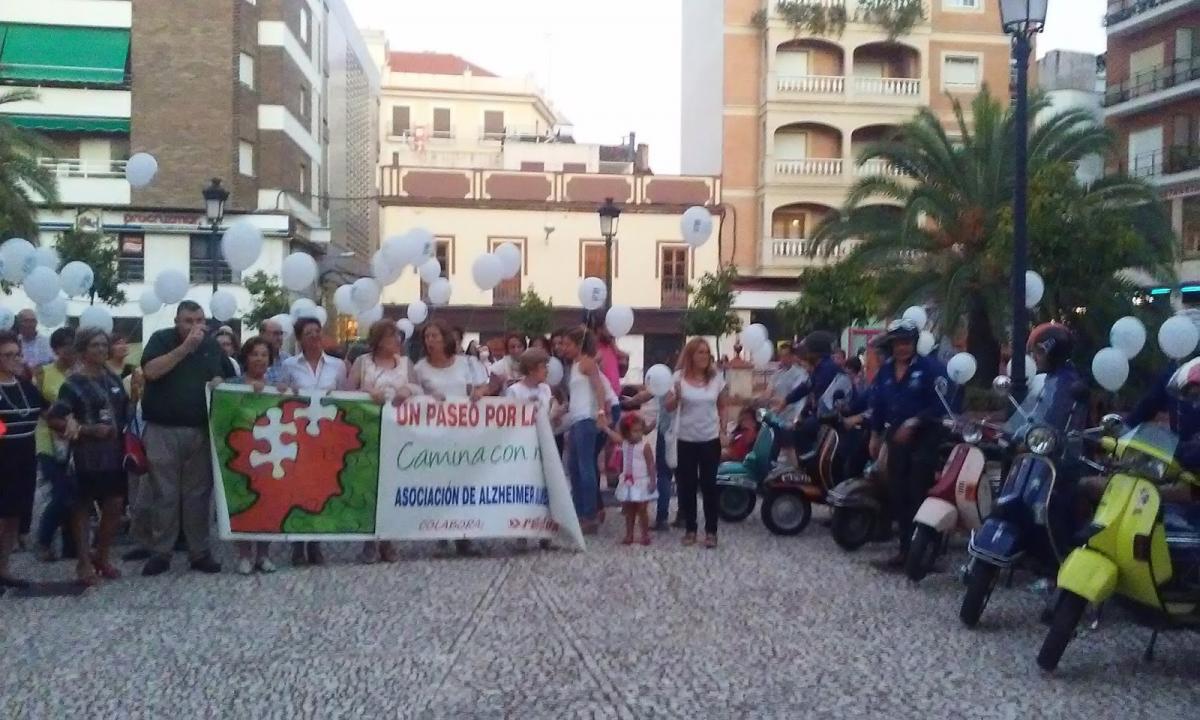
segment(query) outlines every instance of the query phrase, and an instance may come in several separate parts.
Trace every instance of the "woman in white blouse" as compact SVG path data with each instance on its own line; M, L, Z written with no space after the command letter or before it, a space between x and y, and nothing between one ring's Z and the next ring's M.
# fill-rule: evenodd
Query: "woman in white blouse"
M346 389L369 393L378 404L391 403L398 405L421 391L416 379L412 363L403 353L403 338L398 328L391 320L384 319L371 324L367 338L368 351L356 359L347 375ZM389 563L397 561L397 554L393 543L385 541L366 541L359 558L361 562L371 564L380 559Z
M721 419L727 402L727 392L724 379L717 370L708 342L702 338L694 338L685 345L680 357L673 390L666 397L665 406L670 413L678 410L677 423L678 433L676 477L680 510L685 524L684 545L695 545L697 529L697 513L696 494L698 488L703 498L706 536L704 546L711 549L717 547L718 495L716 473L727 432Z
M477 400L488 392L486 382L479 384L471 368L466 355L458 354L451 331L443 321L436 319L426 323L421 333L424 356L416 365L414 373L417 383L425 393L438 400L465 399Z

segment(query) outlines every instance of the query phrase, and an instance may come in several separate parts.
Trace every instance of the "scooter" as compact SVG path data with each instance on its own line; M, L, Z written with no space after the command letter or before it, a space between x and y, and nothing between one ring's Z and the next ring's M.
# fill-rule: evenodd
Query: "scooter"
M1086 544L1070 552L1058 573L1058 595L1050 626L1037 657L1038 666L1050 672L1057 667L1089 603L1101 604L1115 595L1126 601L1137 617L1152 627L1152 636L1142 658L1150 662L1158 635L1162 630L1200 626L1200 507L1165 503L1158 486L1178 481L1195 493L1200 478L1182 469L1174 457L1179 438L1161 425L1143 424L1117 438L1107 435L1098 442L1115 467L1087 533ZM1114 431L1121 426L1119 416L1106 416L1104 425Z
M993 500L993 484L985 475L988 460L980 446L985 441L995 448L1004 442L999 427L987 422L973 422L957 416L952 410L944 395L948 384L944 379L938 382L937 392L947 413L942 422L945 429L962 439L951 450L941 473L914 517L914 529L905 563L905 573L912 582L920 582L931 570L936 560L944 551L950 537L956 529L977 530L991 511Z
M756 413L760 425L755 443L743 460L722 462L718 467L716 482L719 488L718 512L721 519L730 522L740 522L749 516L755 508L760 488L774 469L782 472L795 470L788 464L776 467L778 447L775 441L777 432L787 432L790 425L779 415L761 407Z
M1079 451L1075 435L1039 422L1038 397L1027 412L1019 406L1008 426L1010 440L1028 450L1013 460L996 504L979 530L972 533L968 547L971 558L964 573L965 592L960 607L960 620L968 627L975 627L985 609L1001 572L1025 561L1042 575L1053 575L1070 549L1075 531L1073 499L1076 478L1062 480L1058 471L1064 462L1088 463ZM1087 384L1080 383L1070 390L1074 404L1064 427L1072 427L1071 419L1088 397ZM1000 375L994 385L998 393L1008 397L1009 379ZM1042 390L1053 394L1053 388Z
M804 530L811 520L812 504L826 504L828 495L841 480L838 455L841 439L838 429L840 397L835 397L835 410L821 416L816 451L800 471L788 466L778 466L766 479L763 485L763 501L761 517L764 524L773 534L789 536L798 534Z
M891 532L891 513L885 469L887 465L886 446L880 452L879 458L867 466L862 477L843 480L826 496L826 502L832 509L831 533L836 543L846 551L855 551L872 540L886 540Z

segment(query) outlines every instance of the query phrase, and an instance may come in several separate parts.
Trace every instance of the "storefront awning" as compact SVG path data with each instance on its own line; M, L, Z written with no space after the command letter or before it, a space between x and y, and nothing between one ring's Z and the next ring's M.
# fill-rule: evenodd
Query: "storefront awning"
M18 128L48 132L80 132L128 134L130 130L130 120L125 118L15 114L5 114L0 116Z
M0 23L0 80L36 82L64 82L94 85L124 85L126 81L126 66L129 54L130 34L128 29Z

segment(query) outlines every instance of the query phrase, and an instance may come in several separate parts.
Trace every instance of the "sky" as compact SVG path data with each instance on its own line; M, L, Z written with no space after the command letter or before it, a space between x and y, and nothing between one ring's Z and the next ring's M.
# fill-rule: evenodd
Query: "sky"
M577 141L616 144L631 131L650 146L651 166L659 173L679 172L681 6L689 0L444 0L435 3L412 0L345 0L360 27L385 30L393 50L449 52L457 54L497 74L516 77L532 76L559 110L573 122ZM1039 55L1055 48L1100 53L1106 45L1102 19L1107 0L1051 0L1046 29L1039 41Z

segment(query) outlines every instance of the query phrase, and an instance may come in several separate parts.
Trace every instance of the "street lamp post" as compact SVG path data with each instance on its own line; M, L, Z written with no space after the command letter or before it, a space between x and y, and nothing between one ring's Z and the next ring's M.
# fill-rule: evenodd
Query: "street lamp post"
M209 186L203 189L202 193L205 205L205 213L210 226L210 245L209 249L210 269L212 276L212 292L216 293L219 286L218 260L219 256L219 227L224 215L224 205L230 193L221 186L221 180L217 178L212 178Z
M1016 76L1014 136L1013 258L1011 291L1012 295L1011 374L1013 395L1019 400L1023 400L1027 389L1027 381L1024 358L1028 332L1028 315L1025 301L1026 293L1026 273L1028 266L1027 218L1028 162L1027 154L1028 136L1028 66L1032 49L1033 36L1044 29L1048 0L1000 0L1002 29L1013 38L1013 58L1016 64Z
M612 285L613 269L613 240L617 233L618 229L620 210L615 204L612 197L608 197L598 211L601 233L605 240L606 262L605 274L606 292L605 308L611 308L613 291Z

